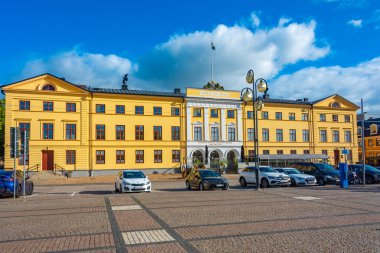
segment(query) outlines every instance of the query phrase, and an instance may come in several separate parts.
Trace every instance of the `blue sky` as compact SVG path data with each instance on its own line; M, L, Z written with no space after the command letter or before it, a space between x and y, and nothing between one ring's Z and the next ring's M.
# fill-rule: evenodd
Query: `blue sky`
M310 0L276 1L272 0L194 1L113 1L4 1L0 9L0 84L5 84L47 72L63 77L75 83L101 87L119 87L123 73L130 73L129 86L136 89L170 90L175 87L201 87L211 79L210 68L211 55L210 40L214 42L216 48L214 52L214 79L228 89L242 89L245 85L244 80L247 70L252 68L257 76L267 78L272 97L317 99L331 94L338 93L358 104L361 97L365 98L367 110L380 113L378 96L380 89L380 0Z

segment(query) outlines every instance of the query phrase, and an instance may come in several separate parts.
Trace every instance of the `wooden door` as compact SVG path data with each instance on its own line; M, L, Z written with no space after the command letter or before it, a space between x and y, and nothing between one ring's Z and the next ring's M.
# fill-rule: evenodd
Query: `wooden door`
M52 150L43 150L42 153L42 170L53 170L54 168L54 151Z
M338 167L340 160L340 150L334 150L334 157L335 167Z

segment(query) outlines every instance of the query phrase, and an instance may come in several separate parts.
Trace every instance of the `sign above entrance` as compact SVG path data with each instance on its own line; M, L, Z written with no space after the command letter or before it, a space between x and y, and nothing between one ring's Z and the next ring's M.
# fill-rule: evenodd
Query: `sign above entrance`
M186 96L189 97L197 97L215 99L221 99L236 100L240 100L240 92L236 91L213 90L206 89L187 88L186 91Z

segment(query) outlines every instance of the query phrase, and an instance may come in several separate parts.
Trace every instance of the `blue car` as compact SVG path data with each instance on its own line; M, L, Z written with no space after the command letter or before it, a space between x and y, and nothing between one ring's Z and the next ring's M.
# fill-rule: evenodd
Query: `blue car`
M23 193L23 173L20 171L16 171L16 181L14 181L14 172L12 171L8 171L0 170L0 197L5 196L13 196L14 192L14 187L16 184L16 198L20 197ZM34 186L32 181L27 177L26 176L25 187L25 194L28 195L32 195Z

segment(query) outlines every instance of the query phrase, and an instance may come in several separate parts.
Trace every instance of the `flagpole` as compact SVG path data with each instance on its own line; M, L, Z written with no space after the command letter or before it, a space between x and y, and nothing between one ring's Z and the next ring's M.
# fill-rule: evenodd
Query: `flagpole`
M213 51L215 50L211 50L211 81L213 82L214 81L213 74L213 59L214 55Z

